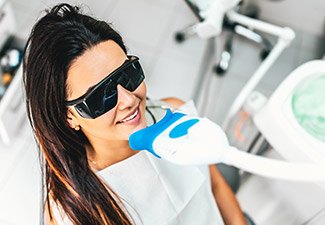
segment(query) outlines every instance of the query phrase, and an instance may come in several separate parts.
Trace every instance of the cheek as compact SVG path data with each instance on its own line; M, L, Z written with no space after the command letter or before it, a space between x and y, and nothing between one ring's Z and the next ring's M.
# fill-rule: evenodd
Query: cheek
M141 85L140 85L138 89L139 89L139 92L140 98L146 97L147 90L145 82L143 81Z
M115 128L114 121L114 115L112 112L108 112L108 113L101 116L95 119L91 120L84 120L82 124L81 123L82 129L83 131L88 138L91 138L92 136L96 137L105 138L114 134L114 126Z

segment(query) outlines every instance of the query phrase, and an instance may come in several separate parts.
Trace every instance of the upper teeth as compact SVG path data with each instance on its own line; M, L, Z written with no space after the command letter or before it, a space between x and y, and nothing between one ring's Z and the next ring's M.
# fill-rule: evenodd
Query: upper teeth
M121 122L126 122L131 120L135 118L138 113L138 110L136 110L132 115L125 119L121 120Z

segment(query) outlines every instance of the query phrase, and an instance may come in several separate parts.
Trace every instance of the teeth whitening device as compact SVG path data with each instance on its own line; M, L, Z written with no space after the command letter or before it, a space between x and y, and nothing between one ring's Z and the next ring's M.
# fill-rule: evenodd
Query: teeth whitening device
M270 178L282 179L294 181L317 182L325 182L325 140L325 61L320 60L308 63L298 68L282 83L262 109L257 112L254 118L258 128L276 150L287 151L295 150L298 155L302 152L309 153L317 152L313 161L302 161L304 162L278 160L250 154L229 145L228 140L223 130L216 124L208 119L189 116L179 112L172 112L168 109L165 116L157 123L134 133L129 137L130 147L135 150L146 150L158 157L177 164L190 165L223 163L237 167L245 171Z
M218 125L205 118L201 118L191 117L181 113L173 113L168 110L166 116L157 123L151 126L137 132L131 135L129 141L131 148L135 150L147 150L155 156L177 164L190 165L222 163L234 166L246 171L259 175L273 178L297 181L325 181L325 166L309 163L301 163L287 162L253 155L237 149L229 145L226 135Z

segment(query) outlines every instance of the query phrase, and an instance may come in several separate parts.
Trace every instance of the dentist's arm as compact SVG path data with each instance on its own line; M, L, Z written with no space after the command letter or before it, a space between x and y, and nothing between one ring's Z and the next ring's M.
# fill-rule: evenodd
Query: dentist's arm
M221 174L215 165L210 165L209 168L210 172L211 180L212 191L225 224L226 225L245 225L247 224L242 212L242 211L236 198L230 187Z

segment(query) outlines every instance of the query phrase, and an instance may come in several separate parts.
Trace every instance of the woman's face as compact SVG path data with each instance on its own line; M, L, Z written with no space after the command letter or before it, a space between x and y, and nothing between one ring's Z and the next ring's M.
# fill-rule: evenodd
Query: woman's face
M68 122L71 128L80 127L82 131L91 142L98 140L104 141L119 140L128 140L129 134L146 126L145 114L146 94L146 87L143 81L135 91L131 92L119 85L117 86L118 96L118 100L115 107L102 115L94 119L89 119L81 117L77 112L74 107L69 107L68 112ZM95 85L113 71L124 63L127 57L122 48L112 40L108 40L100 43L89 49L82 55L73 62L68 72L67 83L69 96L67 100L73 100L85 94L89 88Z

